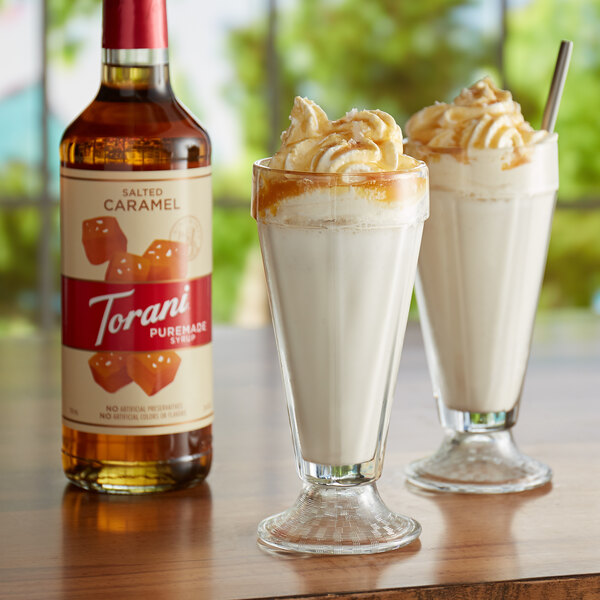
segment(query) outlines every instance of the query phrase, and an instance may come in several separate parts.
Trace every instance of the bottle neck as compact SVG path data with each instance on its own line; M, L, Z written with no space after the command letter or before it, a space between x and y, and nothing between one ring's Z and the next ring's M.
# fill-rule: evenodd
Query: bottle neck
M103 49L102 80L102 85L120 89L125 92L129 90L133 91L138 90L151 89L159 93L171 94L169 75L168 52L165 47L164 49Z
M160 95L172 95L169 80L167 23L166 14L166 0L103 0L103 51L102 88L109 88L120 95L129 95L147 90Z

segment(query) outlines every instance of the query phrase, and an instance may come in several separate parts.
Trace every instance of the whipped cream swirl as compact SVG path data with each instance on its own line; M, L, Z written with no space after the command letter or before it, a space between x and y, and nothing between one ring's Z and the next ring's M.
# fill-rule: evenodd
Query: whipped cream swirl
M523 117L520 105L513 100L510 92L497 88L488 76L460 92L451 104L437 103L423 109L412 116L407 123L406 131L411 142L417 142L432 148L512 148L536 144L551 135L545 130L536 131Z
M418 164L416 160L403 154L402 131L390 115L380 110L351 110L343 118L331 122L324 111L314 102L306 98L296 97L290 116L291 125L282 135L282 147L272 158L269 167L304 172L357 173L400 170L414 167Z

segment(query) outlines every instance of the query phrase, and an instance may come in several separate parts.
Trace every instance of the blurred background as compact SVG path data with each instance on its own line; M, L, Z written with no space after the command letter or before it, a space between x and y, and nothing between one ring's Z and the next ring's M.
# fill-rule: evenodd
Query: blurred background
M391 113L402 126L413 112L437 100L449 101L464 87L486 74L512 91L527 120L538 128L561 38L574 40L574 53L556 128L560 136L560 189L540 309L600 313L600 120L597 113L600 96L600 0L280 0L223 0L219 2L168 0L171 70L175 92L206 127L214 143L214 320L256 327L268 320L255 225L249 215L251 162L272 153L286 124L294 95L307 95L322 105L331 118L338 118L351 108L380 108ZM42 329L56 329L59 319L58 143L64 127L93 99L99 83L101 54L101 0L0 0L0 336L20 336Z

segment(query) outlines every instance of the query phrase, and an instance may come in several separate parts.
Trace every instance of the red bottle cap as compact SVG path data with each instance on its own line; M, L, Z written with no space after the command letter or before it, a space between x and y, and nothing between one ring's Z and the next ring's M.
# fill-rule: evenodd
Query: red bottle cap
M168 43L166 8L166 0L104 0L103 7L103 34L102 47L108 49L141 49L168 48Z

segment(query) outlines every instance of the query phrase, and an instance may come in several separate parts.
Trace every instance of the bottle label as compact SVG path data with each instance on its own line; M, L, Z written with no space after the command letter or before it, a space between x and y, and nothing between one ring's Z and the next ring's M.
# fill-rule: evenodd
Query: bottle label
M190 431L210 425L213 417L211 324L212 214L210 167L183 170L126 172L61 169L62 311L63 423L73 429L89 433L127 435L156 435Z

